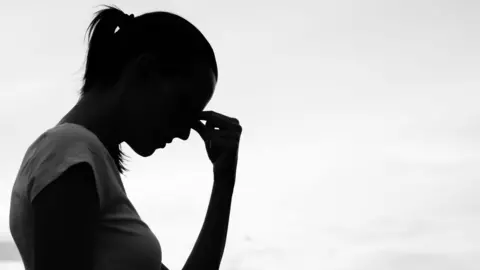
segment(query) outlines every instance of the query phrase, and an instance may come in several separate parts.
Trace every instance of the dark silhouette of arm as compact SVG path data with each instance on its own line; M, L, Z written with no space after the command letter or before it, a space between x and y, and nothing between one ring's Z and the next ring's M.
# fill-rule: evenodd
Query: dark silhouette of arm
M224 175L218 173L214 175L214 183L210 200L206 216L201 231L192 251L182 270L215 270L219 269L225 246L227 235L230 212L233 192L233 186L229 185L232 181L225 179L225 177L234 177L234 175L230 176Z
M95 180L92 168L88 163L80 163L72 166L59 177L43 189L33 200L34 226L34 270L93 270L93 235L99 209L99 202L95 184Z

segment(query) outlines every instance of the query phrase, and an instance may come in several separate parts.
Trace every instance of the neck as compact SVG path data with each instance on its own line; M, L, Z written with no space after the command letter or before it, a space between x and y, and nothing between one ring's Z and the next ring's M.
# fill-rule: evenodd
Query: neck
M63 117L59 124L67 123L71 123L83 126L84 127L89 130L97 136L107 149L116 148L122 143L122 135L116 120L115 113L116 111L113 102L108 102L111 97L102 96L98 94L91 94L89 93L79 100L75 106Z
M119 117L114 117L116 111L113 102L104 102L107 100L113 100L111 96L109 99L95 97L90 94L87 94L62 118L58 124L69 123L80 125L89 130L96 135L105 147L114 161L120 174L122 174L127 171L126 167L124 165L126 155L123 152L120 145L123 141L117 119L122 119Z

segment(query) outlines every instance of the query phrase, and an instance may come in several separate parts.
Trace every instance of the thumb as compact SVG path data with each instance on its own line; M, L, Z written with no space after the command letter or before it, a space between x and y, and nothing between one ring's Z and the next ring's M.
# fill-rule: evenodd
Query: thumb
M192 129L196 131L205 142L208 140L208 134L206 126L199 120L200 121L195 122L193 126L192 125Z

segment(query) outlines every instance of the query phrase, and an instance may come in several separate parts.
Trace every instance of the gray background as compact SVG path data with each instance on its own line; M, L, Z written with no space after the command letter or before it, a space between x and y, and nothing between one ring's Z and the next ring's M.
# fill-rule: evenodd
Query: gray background
M216 94L207 108L240 119L244 128L228 240L221 269L262 270L266 269L411 270L478 269L480 262L480 170L479 48L480 2L459 0L337 1L252 1L125 1L114 2L127 13L141 14L148 11L165 10L178 13L196 25L212 44L218 60L219 78ZM9 232L8 217L11 188L26 149L42 132L56 124L75 103L82 74L86 45L83 41L85 30L99 4L112 4L104 1L1 1L0 6L0 60L0 147L1 151L0 207L0 258L18 260ZM165 264L171 269L181 269L201 228L212 186L212 171L201 140L195 132L187 142L178 141L145 160L124 146L131 158L125 184L128 194L139 212L161 241ZM19 261L8 264L5 260L1 269L22 269Z

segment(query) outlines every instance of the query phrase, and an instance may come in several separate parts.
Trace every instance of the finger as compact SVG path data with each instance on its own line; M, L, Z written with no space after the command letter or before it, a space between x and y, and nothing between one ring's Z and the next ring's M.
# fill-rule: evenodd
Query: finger
M232 132L237 132L241 133L242 132L242 128L239 124L231 123L208 121L207 121L205 127L209 130L214 130L219 131L217 130Z
M208 138L208 131L206 127L201 121L198 121L193 124L192 129L196 131L201 137L205 142Z
M228 126L226 127L228 128L217 128L211 121L207 121L205 125L206 133L207 131L209 135L210 133L209 137L216 135L218 135L220 131L221 132L226 134L230 134L237 137L241 136L242 131L242 127L240 125L232 124Z
M218 137L225 138L237 138L239 137L237 133L229 131L216 130L211 133L212 134L212 138Z
M230 117L227 116L214 111L204 111L199 114L199 119L206 120L214 120L214 119L218 120L222 120L226 122L232 122L239 123L239 121L237 119Z
M216 117L220 119L225 119L223 120L237 122L239 121L236 119L225 115L214 111L204 111L199 114L200 119L207 120L208 120L213 117Z
M213 123L212 121L207 121L205 125L206 128L210 130L215 130L215 126L216 127Z
M230 129L232 130L241 131L241 126L240 128L238 119L232 118L213 111L205 111L201 113L200 112L199 119L204 120L206 120L207 124L207 128L212 127L217 127L221 129Z

